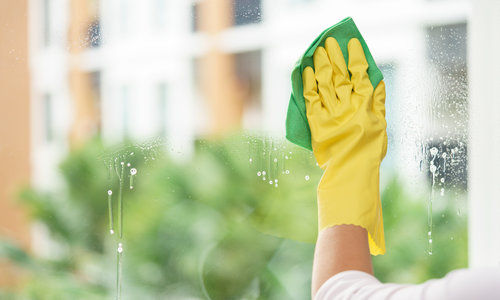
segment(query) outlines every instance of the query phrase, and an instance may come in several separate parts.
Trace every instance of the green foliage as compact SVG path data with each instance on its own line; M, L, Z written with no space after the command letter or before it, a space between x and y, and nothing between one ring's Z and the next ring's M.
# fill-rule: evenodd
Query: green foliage
M113 165L124 161L138 170L133 190L128 189L129 177L124 178L124 270L123 293L125 299L194 299L304 299L309 297L313 244L304 242L314 240L316 233L315 189L321 175L310 152L288 145L264 139L234 137L223 141L211 142L199 141L192 156L169 157L164 144L155 142L149 144L124 146L115 151L104 150L99 141L94 141L82 149L69 154L61 165L61 176L64 180L60 189L49 191L27 188L20 195L34 218L45 225L56 245L54 254L44 258L35 257L6 242L0 244L0 255L29 270L31 275L23 289L17 293L20 299L56 299L61 298L88 299L108 299L114 296L116 269L116 236L109 236L106 190L113 189L113 208L116 226L118 181ZM435 217L435 255L426 255L426 213L424 200L411 197L403 192L403 187L395 178L383 193L384 213L388 254L375 259L375 269L378 277L387 280L415 282L438 276L465 263L465 218L454 214L452 206L436 213L445 214L444 218ZM267 170L265 181L257 172Z
M434 198L432 241L433 247L432 255L429 255L427 205L428 198L411 196L406 191L404 186L395 177L385 188L382 194L384 222L387 252L384 256L374 257L374 266L375 274L379 280L386 282L407 283L418 283L433 278L440 278L451 270L458 268L463 268L467 266L467 229L466 216L459 210L465 201L465 196L458 191L448 190L442 197L439 193L435 193Z

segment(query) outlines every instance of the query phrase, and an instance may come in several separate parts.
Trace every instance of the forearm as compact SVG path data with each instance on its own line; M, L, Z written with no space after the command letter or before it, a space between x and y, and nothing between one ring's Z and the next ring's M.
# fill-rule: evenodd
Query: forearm
M367 232L364 228L353 225L338 225L323 230L319 233L316 245L313 264L312 285L312 294L313 300L320 286L331 277L338 273L349 270L356 270L368 273L373 274L371 259L368 242Z

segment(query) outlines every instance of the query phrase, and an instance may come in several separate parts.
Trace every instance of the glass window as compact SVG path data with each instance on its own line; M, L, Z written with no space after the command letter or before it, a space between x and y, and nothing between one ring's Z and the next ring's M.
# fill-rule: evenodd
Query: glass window
M95 71L89 73L90 83L91 88L90 93L93 100L93 109L96 113L95 119L97 123L95 127L98 133L100 133L102 129L102 106L101 108L102 103L101 99L102 77L101 71Z
M167 21L167 0L152 0L152 6L151 4L152 10L151 15L153 16L152 21L153 19L153 24L155 28L163 29L166 27Z
M167 133L167 112L168 114L167 107L168 100L167 93L167 85L164 83L162 83L157 85L157 104L158 122L157 126L158 130L158 135L161 137L166 137Z
M120 94L120 103L122 115L121 117L122 127L122 134L125 139L130 137L130 120L131 122L130 115L130 106L131 102L130 97L130 87L126 85L121 87Z
M45 94L43 98L43 108L44 136L45 141L49 143L53 141L55 136L54 121L53 96L49 94Z
M119 4L119 15L120 33L125 34L129 32L130 30L131 22L131 18L133 15L130 10L131 10L130 6L131 4L129 0L122 0L118 2Z
M261 108L262 92L262 86L261 82L262 78L261 51L250 51L252 52L235 53L235 63L236 75L239 85L239 91L243 94L244 120L245 125L251 128L256 128L260 125L262 106Z
M426 31L427 35L426 43L427 54L431 70L430 76L435 85L431 99L432 111L431 117L432 131L427 147L430 149L436 147L442 154L450 157L441 158L435 162L443 175L444 180L443 185L457 187L465 189L467 185L467 157L468 115L467 44L467 27L465 23L427 27ZM432 159L431 155L428 159Z
M50 46L52 39L52 29L51 22L52 24L51 4L52 0L43 0L42 4L43 10L42 9L43 14L42 15L43 23L42 27L43 33L43 45L47 47L48 46Z
M101 38L101 30L100 21L101 20L97 19L90 23L87 33L87 39L89 42L88 46L92 48L95 48L100 46L102 41Z
M261 0L235 0L233 5L234 23L236 26L250 24L254 23L258 23L262 21L261 6Z
M311 271L317 227L316 189L322 174L312 153L285 140L285 124L291 93L290 75L299 57L325 28L341 20L337 12L354 11L356 22L384 76L386 87L386 109L388 152L381 170L380 189L388 254L373 258L376 277L384 282L419 283L468 265L469 213L467 207L472 166L470 137L469 104L484 105L482 101L469 101L469 86L475 87L468 50L477 47L470 40L468 23L489 15L474 16L472 9L452 1L387 1L393 10L379 23L366 1L265 0L224 0L76 1L88 8L76 11L55 4L74 2L45 0L27 10L22 1L0 1L0 13L11 9L22 26L0 24L1 32L15 32L45 47L33 47L0 38L0 62L12 62L7 67L13 75L26 74L26 103L35 103L19 116L14 109L10 118L26 119L35 143L23 159L14 151L0 155L0 166L15 156L34 168L9 188L0 184L0 193L14 191L7 201L18 203L24 218L0 221L20 230L8 241L0 232L0 256L7 256L15 271L5 274L29 274L5 289L0 277L0 299L50 298L125 299L305 299L310 297ZM51 242L59 245L49 259L22 243L33 239L32 225L40 223L46 228ZM84 50L62 47L46 52L55 42L53 33L69 33L75 24L86 27L80 33ZM74 36L61 35L61 45L74 45ZM20 99L19 91L4 89L8 99ZM101 36L105 31L121 37L104 41ZM412 11L433 11L432 18L416 13ZM119 40L133 33L129 44ZM481 49L480 55L491 56L489 49ZM36 235L39 245L49 238ZM19 213L6 206L7 215Z
M195 32L200 30L200 9L201 1L195 1L191 6L191 29L194 33Z

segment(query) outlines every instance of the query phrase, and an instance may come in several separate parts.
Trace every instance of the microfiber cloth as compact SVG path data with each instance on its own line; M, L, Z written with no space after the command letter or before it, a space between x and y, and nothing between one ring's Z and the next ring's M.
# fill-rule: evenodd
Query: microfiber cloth
M297 62L292 72L291 78L292 84L292 91L289 103L286 121L286 138L293 143L307 149L312 150L310 128L307 119L305 101L303 94L302 72L308 65L314 69L313 60L313 54L318 46L324 46L325 40L329 37L335 38L338 42L341 49L347 65L348 65L348 43L352 38L356 38L361 42L369 67L367 71L371 82L374 89L384 77L378 68L364 40L354 22L352 18L348 17L336 24L323 31L312 43L304 54Z

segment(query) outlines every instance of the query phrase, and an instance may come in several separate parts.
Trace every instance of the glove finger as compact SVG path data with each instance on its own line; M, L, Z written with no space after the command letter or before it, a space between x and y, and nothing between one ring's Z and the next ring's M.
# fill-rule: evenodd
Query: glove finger
M308 116L316 111L319 111L322 107L319 94L318 93L318 89L316 80L314 72L311 67L306 67L303 72L302 76L303 84L303 95L305 99L306 107L306 112Z
M336 101L336 96L334 88L332 79L333 73L333 69L327 54L326 50L322 47L318 47L314 53L313 57L315 72L316 79L318 83L318 90L322 103L329 112L333 112L332 108Z
M342 94L345 94L341 91L346 88L352 89L352 86L350 84L349 75L348 71L343 54L339 45L336 39L330 37L325 40L325 47L333 67L333 76L336 92L342 102L343 101Z
M348 64L348 68L351 73L351 83L352 83L354 92L363 96L371 98L373 91L373 86L372 86L367 72L368 66L364 52L361 44L358 39L354 38L349 41L348 46L349 59Z
M385 122L385 104L386 92L385 85L384 81L381 81L377 87L375 89L373 95L373 109L379 118L384 120Z
M335 91L340 103L339 106L334 113L337 119L341 122L347 118L349 118L351 114L348 112L352 111L351 101L352 85L349 78L349 74L342 51L336 39L330 37L325 40L325 47L333 67L333 79Z
M385 117L385 105L386 93L385 82L381 81L375 89L373 95L373 110L379 121L383 123L384 132L383 141L384 141L382 151L382 158L385 157L387 150L387 134L386 130L387 124Z

